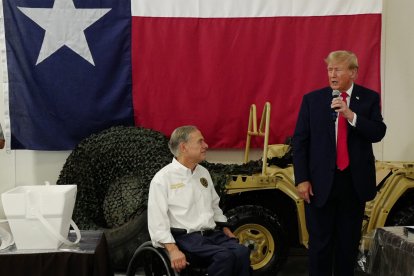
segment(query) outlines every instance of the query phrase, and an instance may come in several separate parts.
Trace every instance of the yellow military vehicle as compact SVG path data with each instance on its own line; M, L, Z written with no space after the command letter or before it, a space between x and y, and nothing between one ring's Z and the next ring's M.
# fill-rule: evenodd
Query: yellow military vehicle
M272 165L270 161L274 158L282 158L291 152L290 144L268 145L271 107L270 103L265 103L258 129L257 125L256 106L251 105L248 127L244 163L249 161L250 143L252 136L259 136L264 138L263 156L262 160L263 164L261 173L249 175L234 175L230 177L225 189L224 206L225 212L229 219L235 222L234 231L241 243L251 248L251 262L256 275L272 275L281 268L287 257L290 247L308 247L308 238L304 210L304 202L298 195L294 183L293 164L282 167ZM367 203L362 230L361 250L365 250L375 228L390 225L414 225L414 162L384 162L376 161L377 175L377 185L378 191L375 199Z

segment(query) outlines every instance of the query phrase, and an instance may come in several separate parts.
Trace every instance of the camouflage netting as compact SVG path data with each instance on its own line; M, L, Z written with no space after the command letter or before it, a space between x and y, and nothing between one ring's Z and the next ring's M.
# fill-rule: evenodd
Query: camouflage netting
M205 161L200 164L207 168L211 175L213 181L215 185L217 193L221 196L225 193L225 186L229 181L232 175L250 175L261 172L262 168L262 163L259 159L259 161L251 161L245 164L240 165L234 164L209 163Z
M171 161L172 157L167 145L168 140L164 135L158 132L144 128L117 126L92 135L81 142L68 157L60 174L57 184L78 184L78 190L76 204L74 210L73 219L81 229L112 228L123 224L146 209L147 198L149 183L156 172Z
M78 184L77 198L73 218L81 229L115 228L124 224L137 215L141 214L146 208L147 198L150 181L157 171L172 161L172 156L167 145L168 141L166 136L158 132L146 128L117 126L90 136L81 142L68 157L57 182L59 184ZM243 174L252 174L261 171L261 161L252 161L243 165L227 165L204 162L202 163L210 172L219 194L223 193L225 186L229 179L230 175Z
M103 209L104 217L108 227L112 228L120 226L127 222L139 211L143 209L145 204L142 200L146 200L147 196L146 192L148 187L145 183L141 183L141 179L137 179L134 175L127 175L127 176L119 178L110 184L103 203Z

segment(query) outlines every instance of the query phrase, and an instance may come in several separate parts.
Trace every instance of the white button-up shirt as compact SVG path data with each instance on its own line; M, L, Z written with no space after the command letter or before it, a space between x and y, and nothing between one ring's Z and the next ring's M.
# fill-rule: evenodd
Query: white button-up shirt
M170 231L170 227L186 229L189 232L198 231L204 229L211 229L216 226L215 221L225 222L227 220L219 206L219 197L215 191L211 177L207 169L198 164L192 173L192 171L180 163L174 158L172 162L160 170L153 178L150 185L148 201L148 223L149 233L154 246L160 246L165 243L176 243Z

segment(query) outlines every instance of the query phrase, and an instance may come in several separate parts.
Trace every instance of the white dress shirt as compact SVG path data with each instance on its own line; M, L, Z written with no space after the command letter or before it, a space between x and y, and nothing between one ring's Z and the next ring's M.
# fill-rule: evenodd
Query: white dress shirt
M347 99L347 104L349 108L350 102L350 101L354 84L352 84L352 86L345 92L348 94ZM357 115L354 111L354 117L352 121L347 120L347 121L351 126L355 127L357 122ZM336 138L337 140L338 124L339 113L336 117L335 126L335 130Z
M205 229L211 229L216 226L215 221L225 222L227 220L219 206L219 197L215 191L211 177L208 171L200 165L197 165L193 172L191 170L180 163L174 158L172 162L160 170L153 178L150 185L148 200L148 223L149 233L154 246L160 247L165 243L176 243L170 231L170 227L186 229L188 233Z

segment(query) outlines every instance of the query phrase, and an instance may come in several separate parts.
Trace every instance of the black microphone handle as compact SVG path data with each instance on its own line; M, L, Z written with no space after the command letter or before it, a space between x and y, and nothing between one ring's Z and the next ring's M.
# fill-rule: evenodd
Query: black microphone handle
M332 115L334 123L335 122L337 118L338 115L336 111L337 110L340 108L338 107L330 109L332 110ZM341 94L339 90L333 90L332 93L332 98L334 99L340 96L340 94Z

